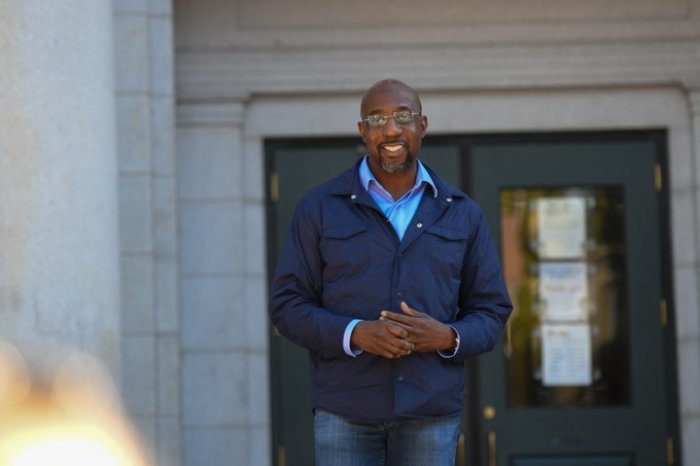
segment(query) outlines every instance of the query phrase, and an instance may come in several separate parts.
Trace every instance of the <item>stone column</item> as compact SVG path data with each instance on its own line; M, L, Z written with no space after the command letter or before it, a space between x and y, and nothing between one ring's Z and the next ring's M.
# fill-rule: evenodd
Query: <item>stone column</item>
M9 339L41 351L49 341L92 353L116 372L119 359L119 305L118 238L112 50L112 13L110 0L43 2L29 2L22 0L0 0L0 339Z
M116 119L119 180L121 274L121 321L122 393L126 407L144 440L150 447L158 465L180 466L181 435L180 396L180 334L176 205L176 182L175 155L173 29L172 0L113 0L115 61Z
M262 145L258 145L248 161L245 156L244 126L247 102L242 95L240 100L197 101L178 104L178 187L182 308L182 357L184 465L225 464L266 466L270 464L267 333L264 210L264 170Z

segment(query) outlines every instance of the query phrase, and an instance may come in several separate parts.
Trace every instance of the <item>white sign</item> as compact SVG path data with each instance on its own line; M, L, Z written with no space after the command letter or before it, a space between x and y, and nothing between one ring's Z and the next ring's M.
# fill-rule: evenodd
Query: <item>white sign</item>
M587 320L588 316L587 308L588 298L588 291L587 270L585 262L544 262L539 264L539 293L542 304L542 321L574 321Z
M536 200L536 207L538 223L538 250L540 258L557 259L580 258L585 257L586 225L586 200L582 197L561 197L559 198L544 198Z
M575 325L542 325L542 354L543 386L590 386L592 382L591 349L591 341L590 326L583 324Z

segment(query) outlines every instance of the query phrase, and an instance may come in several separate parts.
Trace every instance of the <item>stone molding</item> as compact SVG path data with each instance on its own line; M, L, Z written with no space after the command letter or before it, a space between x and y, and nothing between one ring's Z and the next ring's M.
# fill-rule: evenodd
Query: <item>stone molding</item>
M657 85L681 85L688 88L700 86L700 41L680 41L635 43L500 46L482 47L447 46L436 48L386 50L381 48L365 49L291 51L271 50L178 52L178 94L182 102L226 99L241 100L241 95L266 94L360 92L371 82L386 76L398 76L420 90L448 90L453 91L567 87Z
M657 23L667 20L681 22L692 17L692 0L589 0L585 2L554 0L522 0L515 2L508 0L442 0L432 8L425 8L416 0L406 0L402 2L404 8L397 8L395 3L370 0L356 0L352 2L341 0L267 0L245 1L237 0L235 4L235 27L239 30L301 30L305 29L352 28L381 29L389 24L400 25L410 34L415 27L455 25L459 26L505 24L523 24L527 25L566 22L570 23L581 22L596 23L617 21ZM280 8L284 8L284 14L275 14Z
M177 125L181 127L210 126L224 126L228 127L235 126L242 126L245 118L245 103L242 101L226 101L194 102L180 101L177 106Z
M191 0L178 2L176 16L183 26L178 29L177 45L190 50L217 49L335 49L382 46L419 48L428 45L437 46L455 44L466 47L481 45L509 44L604 43L620 41L646 42L696 39L700 37L700 0L589 0L582 2L567 0L443 0L437 4L427 5L417 0L403 0L399 9L394 2L323 0L231 0L202 7L201 2Z
M693 115L700 118L700 86L690 90L689 94L690 108Z

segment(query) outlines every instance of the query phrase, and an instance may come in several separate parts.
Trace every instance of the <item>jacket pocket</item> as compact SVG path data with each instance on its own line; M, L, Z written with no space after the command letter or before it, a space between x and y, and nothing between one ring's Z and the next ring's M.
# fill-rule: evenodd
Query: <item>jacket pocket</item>
M321 258L323 263L323 282L329 282L356 276L364 272L369 265L369 250L367 226L362 224L351 224L328 227L323 230L320 245Z
M437 273L442 274L447 274L454 277L459 275L462 267L468 236L467 231L452 228L440 225L434 225L426 229L425 253L433 270Z

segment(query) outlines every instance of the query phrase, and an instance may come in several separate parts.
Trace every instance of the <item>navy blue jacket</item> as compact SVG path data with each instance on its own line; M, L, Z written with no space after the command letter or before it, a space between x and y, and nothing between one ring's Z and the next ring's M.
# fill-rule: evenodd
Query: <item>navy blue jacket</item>
M314 407L357 420L385 420L446 415L461 412L464 402L464 359L493 349L512 308L503 280L497 252L489 233L481 208L463 193L449 185L429 169L438 191L437 198L428 185L414 217L401 240L361 184L357 165L336 178L311 190L298 204L288 236L280 257L271 290L270 313L272 321L283 336L309 350ZM345 328L352 319L376 320L383 309L400 312L400 301L454 327L459 333L461 342L457 354L448 360L436 353L413 353L407 357L391 360L365 352L353 359L344 352L342 342Z

